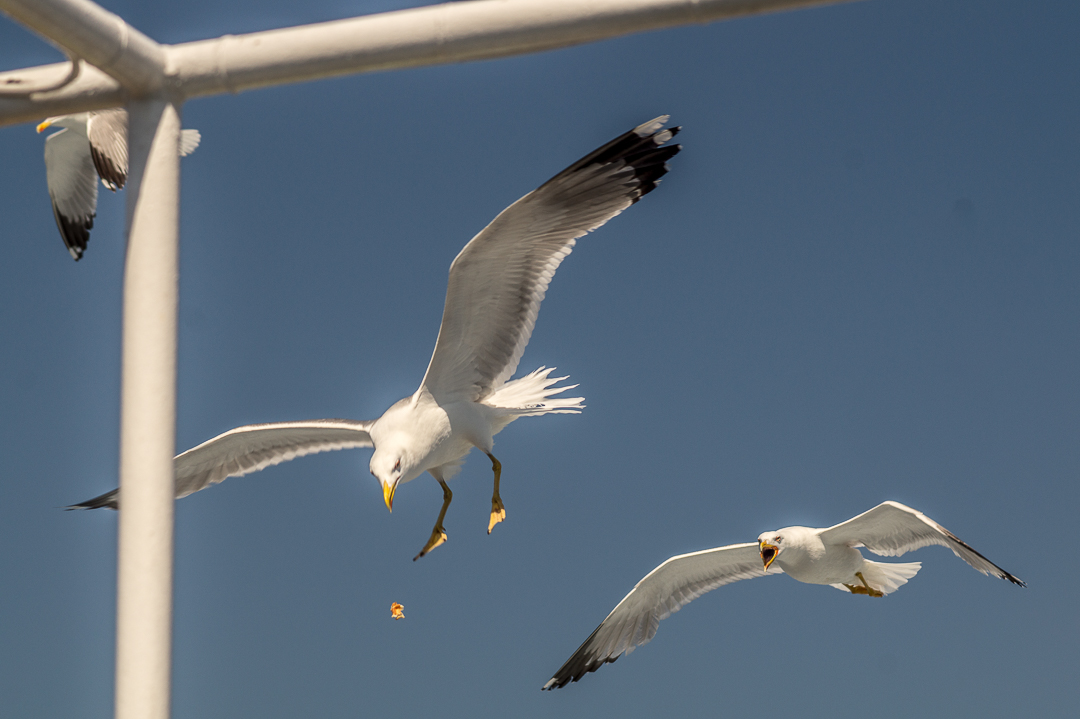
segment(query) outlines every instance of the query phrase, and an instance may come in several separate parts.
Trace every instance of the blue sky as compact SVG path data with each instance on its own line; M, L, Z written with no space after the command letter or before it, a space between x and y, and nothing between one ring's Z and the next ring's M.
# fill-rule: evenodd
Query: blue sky
M177 504L173 717L501 717L751 715L855 717L1076 715L1080 632L1073 536L1080 491L1080 189L1078 8L1066 2L875 0L654 33L528 57L346 78L190 101L183 122L202 131L202 147L183 162L178 450L245 423L323 417L373 418L418 386L435 341L450 260L498 211L601 143L663 112L684 127L681 152L658 191L580 242L554 279L519 371L554 365L580 385L584 414L519 420L497 437L508 520L486 536L491 476L487 459L475 451L454 483L447 544L413 564L441 504L439 486L427 476L401 488L389 515L363 449L305 458L201 492ZM86 257L70 261L49 212L40 138L30 124L0 129L0 206L5 257L0 269L0 706L5 717L112 715L116 514L62 512L57 508L113 488L116 480L124 197L104 192ZM1030 585L1026 590L978 574L940 547L905 556L925 567L909 584L880 602L782 578L738 583L704 596L664 622L652 643L557 693L538 689L639 578L670 555L746 540L784 525L830 526L888 499L918 507ZM398 2L102 3L158 41L177 42L394 9ZM57 51L0 17L0 69L57 61ZM393 601L405 605L405 621L389 619Z

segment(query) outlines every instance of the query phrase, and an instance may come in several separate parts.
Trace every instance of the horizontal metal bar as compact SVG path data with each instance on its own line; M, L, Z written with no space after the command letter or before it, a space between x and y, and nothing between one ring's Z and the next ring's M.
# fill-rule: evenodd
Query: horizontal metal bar
M451 3L271 31L165 46L167 90L180 99L348 74L496 58L564 47L638 32L784 10L847 2L853 0L512 0L479 0ZM103 97L116 90L115 83L89 82L85 71L77 84L57 91L24 98L0 98L0 126L67 112L101 108ZM28 70L0 74L0 87L9 76L35 72ZM17 0L0 0L1 7Z
M35 122L47 117L125 105L129 95L117 81L100 70L84 62L79 77L55 91L24 96L5 96L0 93L0 126L28 122ZM67 62L27 69L0 73L0 89L17 90L23 87L37 87L49 85L66 76L70 70Z
M178 45L169 49L169 70L186 98L346 74L488 59L552 49L649 30L791 8L825 4L836 0L513 0L482 0L433 6L350 19Z
M0 0L0 10L45 38L102 70L131 92L137 94L153 92L161 87L164 79L165 52L163 47L126 23L123 19L88 0Z

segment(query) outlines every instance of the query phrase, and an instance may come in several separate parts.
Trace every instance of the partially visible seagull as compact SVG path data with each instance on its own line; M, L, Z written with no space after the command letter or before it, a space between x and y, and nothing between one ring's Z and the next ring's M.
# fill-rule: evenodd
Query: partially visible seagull
M48 118L37 126L37 133L55 125L64 129L47 137L45 147L47 182L55 218L63 240L73 259L78 261L85 251L96 212L97 194L96 178L100 177L103 185L114 192L125 185L128 169L128 153L127 142L128 112L122 109L109 109ZM195 150L202 138L197 130L181 130L179 154L184 157Z
M943 545L981 573L996 576L1023 587L1025 583L993 563L925 514L897 502L888 501L843 523L822 529L795 526L760 534L757 542L732 545L671 557L643 578L544 686L548 690L566 686L653 639L659 622L696 598L719 587L739 580L784 573L803 583L830 585L845 592L880 597L895 591L918 572L922 563L884 563L867 560L857 548L862 546L881 556L898 556L927 545Z
M488 532L507 515L499 491L501 464L492 453L493 436L518 417L557 413L580 413L583 398L552 398L577 385L554 387L567 377L551 378L552 369L542 368L510 382L529 339L542 301L554 273L580 237L597 228L650 192L667 170L666 162L682 148L666 144L680 128L665 129L666 115L638 126L594 151L505 209L463 248L451 265L443 318L434 352L420 387L412 396L401 399L374 422L334 419L250 425L233 429L175 457L176 498L180 498L232 476L239 476L304 455L330 450L374 446L369 469L382 485L385 503L391 511L397 486L428 471L442 486L444 501L430 538L414 561L444 542L447 536L442 523L453 495L446 481L458 473L466 455L474 446L485 452L492 462L494 486ZM118 506L118 489L69 508L87 509Z

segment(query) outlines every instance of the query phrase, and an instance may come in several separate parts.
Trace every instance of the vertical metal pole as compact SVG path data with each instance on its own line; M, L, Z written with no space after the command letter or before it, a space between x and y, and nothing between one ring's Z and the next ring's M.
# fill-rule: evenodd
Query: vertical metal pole
M118 586L115 719L168 719L170 706L174 481L177 318L178 294L179 145L180 107L163 99L135 100L129 106L129 181L127 185L127 254L124 280Z

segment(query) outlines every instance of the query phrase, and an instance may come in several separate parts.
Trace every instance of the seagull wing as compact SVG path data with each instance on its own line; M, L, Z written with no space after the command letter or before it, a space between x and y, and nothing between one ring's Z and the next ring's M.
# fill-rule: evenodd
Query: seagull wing
M464 247L451 265L445 307L437 343L421 387L440 397L452 397L480 401L494 392L512 376L530 338L546 290L558 266L571 251L576 239L599 227L655 188L657 181L667 172L665 162L681 149L679 145L663 146L680 128L663 129L667 115L641 125L592 152L504 210Z
M48 187L55 219L63 240L74 260L79 260L86 248L96 212L97 191L96 174L88 142L81 134L68 129L64 129L47 137L44 151Z
M302 456L326 451L374 446L368 430L375 422L338 419L315 420L248 425L230 430L175 457L175 475L176 499L181 498L230 477L248 474ZM74 509L118 508L118 488L103 495L67 508Z
M94 165L105 186L114 191L123 187L127 179L128 167L128 148L127 144L128 112L120 108L88 113L87 132Z
M604 663L616 661L623 653L629 654L637 647L650 641L656 632L660 621L698 597L721 586L740 580L783 573L773 564L767 574L763 571L758 545L754 543L745 543L706 550L670 558L644 577L607 617L543 687L548 690L562 687L601 667Z
M912 550L931 545L947 546L955 554L983 574L996 576L1021 586L1026 586L1024 582L997 566L945 528L922 513L898 502L887 501L874 508L840 524L820 531L819 536L828 544L846 544L853 547L864 546L873 553L884 556L900 556Z

